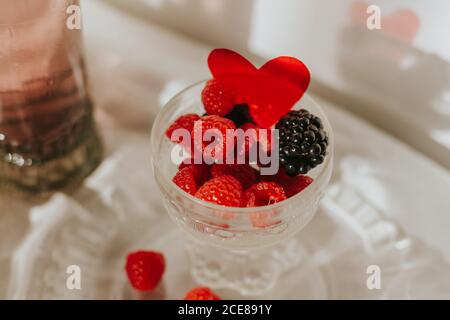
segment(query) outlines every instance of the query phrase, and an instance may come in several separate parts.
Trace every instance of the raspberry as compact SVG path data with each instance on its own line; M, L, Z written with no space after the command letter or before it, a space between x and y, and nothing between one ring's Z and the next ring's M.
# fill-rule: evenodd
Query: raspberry
M274 182L267 182L263 181L255 184L245 191L243 196L245 207L254 207L265 206L269 205L285 200L286 196L282 186Z
M206 287L198 287L189 291L184 298L184 300L221 300L220 296L215 295L212 290Z
M276 182L282 186L284 190L287 197L289 198L301 192L307 187L314 181L310 176L300 175L293 177L288 176L282 168L276 175L268 176L261 176L261 179L264 181Z
M214 164L211 169L211 173L212 177L217 177L225 175L230 175L237 179L245 189L250 187L252 185L257 182L258 173L255 169L250 166L246 164Z
M245 123L239 127L243 130L244 130L244 132L248 130L248 129L252 129L256 131L258 130L258 128L255 124L248 122Z
M326 150L328 146L328 138L320 118L315 116L303 109L299 111L291 111L277 123L276 128L280 130L280 142L279 146L280 150L280 165L285 168L286 173L290 176L295 176L299 174L305 174L315 167L323 163L326 155Z
M272 133L271 129L264 129L258 128L255 124L251 123L245 123L240 127L246 135L245 136L244 144L240 146L237 146L238 154L240 155L245 154L245 159L249 161L250 152L256 143L261 149L269 156L271 152L271 145ZM251 159L252 161L259 160L259 155L260 149L257 149L257 155L258 159Z
M246 104L240 104L234 106L230 113L228 113L225 117L231 120L235 123L236 127L240 127L246 123L253 123L253 121L249 113L248 105Z
M268 155L270 155L272 150L272 133L273 133L271 129L259 129L258 136L258 142L263 149L266 153ZM262 134L263 131L261 130L265 130L265 134Z
M195 164L193 159L189 159L182 162L179 166L179 170L181 170L185 168L189 168L192 170L193 174L196 184L197 188L201 187L203 184L211 178L210 168L208 165L201 163L203 164Z
M246 131L251 129L252 130L256 133L256 141L259 143L263 143L263 145L265 149L263 150L270 150L271 141L272 131L271 129L261 128L257 127L255 124L251 123L244 123L240 128L246 132Z
M173 182L183 190L188 193L194 196L197 191L197 183L194 174L194 170L190 167L185 167L180 170L177 173L172 180Z
M201 117L196 114L187 114L180 117L172 123L168 129L166 131L166 136L174 142L180 143L179 142L181 141L173 141L172 139L172 135L175 130L180 129L185 129L190 133L192 130L194 126L195 121L199 120L200 118Z
M308 176L300 175L298 176L287 179L282 182L282 185L285 191L287 197L289 198L299 193L309 186L314 180Z
M226 147L227 141L226 136L227 130L235 130L236 127L232 121L228 119L214 115L201 117L200 122L194 126L191 134L194 140L194 147L198 150L202 150L204 159L213 160L224 160L227 153ZM203 136L207 131L216 135L219 136L218 141L215 141L215 136L212 141L204 141ZM199 140L198 137L202 137Z
M247 162L248 160L249 162L250 151L258 142L258 131L257 133L258 128L254 124L250 123L245 123L239 128L244 131L245 135L245 140L243 141L243 145L238 145L237 147L237 151L238 155L244 155Z
M228 175L224 175L212 179L205 183L197 192L195 196L204 201L210 202L225 206L232 207L241 207L242 193L243 190L241 185L237 179L233 177Z
M202 92L202 101L206 110L207 114L211 115L224 116L231 112L234 106L235 102L235 94L233 88L225 82L226 81L214 79L207 82L205 87Z
M150 291L157 287L165 271L165 259L162 253L150 251L136 251L138 252L131 253L127 256L127 260L125 268L129 281L134 288L141 291Z

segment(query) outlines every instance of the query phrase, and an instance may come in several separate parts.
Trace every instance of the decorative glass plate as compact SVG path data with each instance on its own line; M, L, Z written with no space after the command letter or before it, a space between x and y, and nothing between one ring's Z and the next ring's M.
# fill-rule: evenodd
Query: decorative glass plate
M8 297L12 299L181 299L186 291L197 285L190 274L189 257L185 249L186 237L170 220L159 200L157 190L151 178L143 179L136 163L145 159L133 157L133 149L121 149L108 159L97 172L73 198L59 193L45 205L31 211L32 230L14 255ZM263 296L242 296L232 290L218 286L213 289L221 296L228 299L291 299L402 298L450 298L450 284L445 277L449 267L438 253L404 234L395 223L384 218L378 209L349 186L335 182L329 189L314 220L297 236L305 246L307 261L284 272L272 290ZM167 269L161 284L153 293L141 294L133 290L129 284L124 270L126 255L136 249L158 250L165 254L167 261ZM79 266L81 273L81 290L70 290L66 283L70 276L66 271L73 265ZM379 267L381 289L373 288L370 284L370 266Z

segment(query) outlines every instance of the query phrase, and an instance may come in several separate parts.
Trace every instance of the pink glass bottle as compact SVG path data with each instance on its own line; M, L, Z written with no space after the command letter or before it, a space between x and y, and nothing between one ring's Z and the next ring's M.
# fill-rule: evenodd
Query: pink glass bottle
M77 19L72 15L80 13L69 9L78 7L78 1L54 0L0 0L0 187L32 193L45 193L74 186L95 169L101 159L101 146L95 126L91 101L87 89L86 75L83 58L80 29L67 23L69 19Z

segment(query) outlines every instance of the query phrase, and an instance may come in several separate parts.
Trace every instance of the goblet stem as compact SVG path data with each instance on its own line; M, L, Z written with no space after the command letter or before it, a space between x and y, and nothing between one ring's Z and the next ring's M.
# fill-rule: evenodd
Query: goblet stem
M297 266L305 255L302 247L297 239L291 239L269 247L257 248L249 250L245 250L227 249L200 242L197 240L190 240L186 246L191 262L191 271L194 278L198 283L212 288L221 289L229 289L234 290L245 296L257 296L265 294L274 287L279 277L285 272Z

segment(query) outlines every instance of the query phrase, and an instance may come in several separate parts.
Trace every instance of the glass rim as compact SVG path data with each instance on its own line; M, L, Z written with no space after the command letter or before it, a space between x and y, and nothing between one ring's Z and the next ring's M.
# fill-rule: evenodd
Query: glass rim
M255 207L229 207L205 201L198 198L186 192L173 183L172 179L164 175L162 178L165 185L169 186L169 189L174 191L182 197L190 200L196 204L208 209L223 212L231 211L235 214L249 214L257 212L261 213L267 211L272 211L292 203L302 197L306 197L306 194L311 193L315 186L323 179L327 171L326 168L330 166L334 157L334 134L330 123L322 108L310 95L305 92L298 102L305 98L311 101L324 117L321 119L325 123L325 127L329 128L328 136L329 138L329 153L324 162L320 165L321 169L317 176L309 186L301 192L280 202L265 206ZM156 178L156 167L154 154L158 154L157 150L159 143L156 139L157 124L161 122L161 118L165 112L171 110L171 105L176 106L173 102L190 90L210 80L210 79L198 81L188 86L173 96L160 110L153 122L151 133L151 157L152 169L155 179L159 182Z

